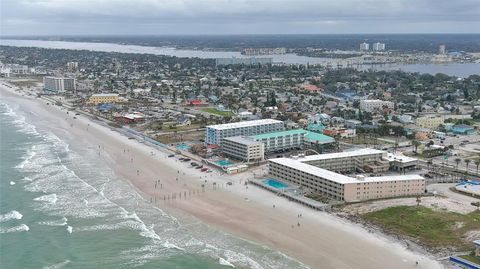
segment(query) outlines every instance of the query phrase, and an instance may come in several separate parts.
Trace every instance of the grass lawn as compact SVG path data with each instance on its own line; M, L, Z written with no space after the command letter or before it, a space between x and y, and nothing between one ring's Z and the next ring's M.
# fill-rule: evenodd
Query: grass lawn
M463 255L458 257L466 260L467 260L476 264L480 266L480 258L477 257L472 254L470 255Z
M190 124L192 125L179 126L172 128L171 128L167 126L163 126L163 131L168 132L182 131L193 130L201 128L201 125L199 124Z
M19 81L11 80L13 81L8 81L12 84L13 84L18 87L28 87L26 88L32 87L36 87L40 81L32 80L17 80Z
M214 108L202 108L202 111L217 115L224 117L231 116L235 115L230 111L219 111L218 109Z
M466 215L450 212L437 211L421 206L397 206L362 215L363 218L383 228L388 231L409 236L417 239L423 244L430 247L453 247L459 250L470 250L472 247L472 242L463 242L462 237L468 231L480 229L480 212L476 211Z

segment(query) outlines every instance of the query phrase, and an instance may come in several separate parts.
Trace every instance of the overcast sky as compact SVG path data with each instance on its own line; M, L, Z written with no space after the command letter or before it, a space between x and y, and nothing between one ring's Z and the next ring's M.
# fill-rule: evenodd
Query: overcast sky
M253 34L273 34L346 33L480 33L480 0L294 0L0 0L0 34L5 35L54 35L77 34Z

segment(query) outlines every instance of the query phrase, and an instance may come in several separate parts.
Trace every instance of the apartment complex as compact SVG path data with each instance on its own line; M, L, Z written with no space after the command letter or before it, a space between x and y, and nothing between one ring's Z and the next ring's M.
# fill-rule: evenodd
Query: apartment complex
M67 62L67 70L71 72L75 72L78 71L78 62Z
M420 195L424 193L425 189L425 179L419 175L402 175L375 177L367 177L360 175L353 177L331 171L330 169L343 170L347 170L357 165L356 159L368 161L378 161L379 156L386 157L386 153L380 151L367 149L357 151L319 155L289 158L278 158L269 160L269 172L270 176L282 180L288 181L308 189L314 192L338 201L352 202L391 197Z
M226 155L236 159L242 160L248 162L262 161L264 158L264 147L263 143L251 140L251 139L240 136L235 136L237 137L232 137L224 138L221 145L223 153Z
M444 124L444 119L442 116L436 115L430 115L428 116L418 117L415 122L417 126L424 128L433 129L435 129Z
M385 43L375 42L377 43L373 43L373 50L376 51L384 51L385 49Z
M290 149L303 147L305 140L306 131L301 129L296 130L292 130L276 132L257 135L251 137L252 140L260 142L265 146L265 152L270 152L278 150L286 150Z
M44 88L46 91L57 92L75 92L76 88L76 83L75 78L55 77L49 76L47 76L43 78Z
M246 136L239 136L223 139L221 144L223 153L241 160L247 161L252 160L257 160L256 155L250 155L255 153L258 146L258 143L262 145L260 152L263 154L283 150L297 149L301 149L310 144L326 144L336 142L333 138L322 134L316 133L301 129L295 129L297 130L292 130L268 133L244 137ZM243 150L244 149L250 149L252 146L255 150L255 151ZM261 157L263 160L263 155Z
M369 49L369 44L365 42L364 42L360 44L360 51L368 51Z
M281 150L287 150L297 148L302 148L310 143L317 144L326 144L335 142L335 139L331 137L322 134L316 133L301 129L297 129L293 130L283 131L278 132L268 133L258 135L250 136L251 140L262 142L265 148L265 152L271 152Z
M206 126L205 141L206 144L214 144L221 145L224 138L238 136L251 136L260 134L276 132L284 130L284 125L282 121L270 119L261 119L263 120L244 121L240 122L223 124Z
M109 103L119 103L124 101L123 97L122 99L118 94L109 93L111 94L94 94L91 96L90 97L87 103L95 105Z
M394 103L390 101L385 101L377 99L378 100L360 100L360 109L363 111L369 112L373 112L377 110L381 110L385 107L389 108L390 109L394 109Z

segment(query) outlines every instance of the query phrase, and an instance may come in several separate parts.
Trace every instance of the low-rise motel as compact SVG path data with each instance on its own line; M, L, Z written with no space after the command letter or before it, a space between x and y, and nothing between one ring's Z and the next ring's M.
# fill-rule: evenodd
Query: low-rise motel
M118 103L125 102L126 100L118 95L119 94L109 93L104 93L102 94L94 94L91 96L89 98L87 102L89 104L97 105L101 104L112 103Z
M302 149L311 146L312 144L317 145L329 144L335 142L334 138L321 134L308 131L301 129L295 129L297 130L292 130L268 133L250 136L238 136L223 138L221 146L223 154L236 159L248 162L254 161L255 162L264 160L264 154L278 151L296 149Z
M268 160L269 165L269 174L271 177L293 183L300 186L331 199L346 202L356 202L368 200L392 197L422 195L425 191L425 179L419 175L394 175L374 177L366 177L362 175L358 175L354 177L341 174L341 172L371 169L384 172L388 165L398 165L395 163L389 163L387 152L373 149L362 149L357 151L306 156L294 156L290 158L277 158Z

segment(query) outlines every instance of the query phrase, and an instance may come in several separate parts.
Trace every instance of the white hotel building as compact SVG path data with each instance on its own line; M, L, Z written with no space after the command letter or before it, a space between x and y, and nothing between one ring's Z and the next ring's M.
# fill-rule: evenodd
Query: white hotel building
M374 177L367 177L360 175L353 177L334 172L326 169L349 170L349 166L354 166L363 159L367 161L377 160L378 156L388 161L387 153L372 149L363 149L357 151L317 155L302 157L269 159L269 175L273 178L291 182L298 185L329 198L346 202L355 202L373 199L392 197L411 196L424 194L425 188L425 179L419 175L397 175Z
M55 77L48 76L43 78L44 85L44 89L48 91L57 92L64 92L68 91L75 92L76 88L76 83L75 78Z
M244 121L233 123L206 126L205 141L206 144L214 144L221 145L223 139L228 137L239 136L251 136L260 134L276 132L284 130L284 124L282 121L270 119L261 119L263 120Z

